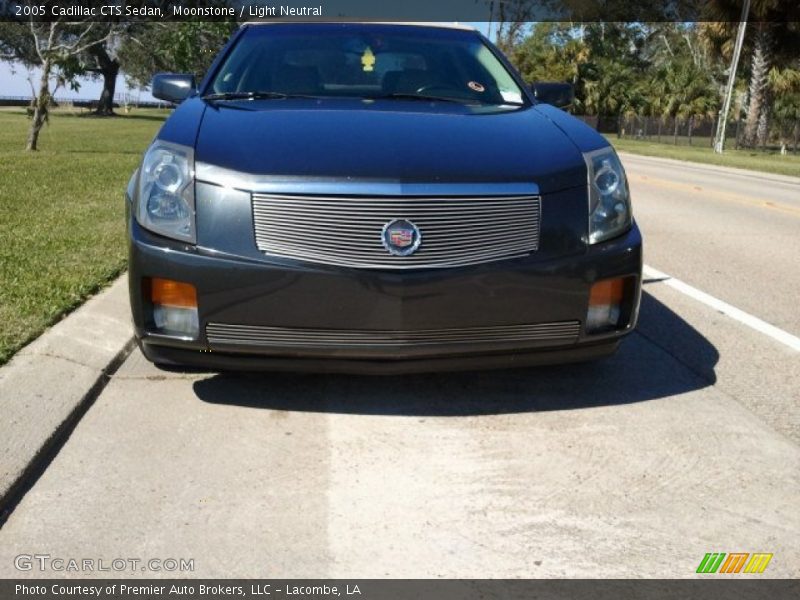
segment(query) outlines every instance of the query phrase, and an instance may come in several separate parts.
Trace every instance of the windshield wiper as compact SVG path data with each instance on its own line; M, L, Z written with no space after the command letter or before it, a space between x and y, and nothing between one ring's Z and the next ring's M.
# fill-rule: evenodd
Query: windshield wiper
M371 96L367 99L376 100L389 99L408 100L427 101L425 102L436 101L463 104L481 104L480 102L466 99L462 99L430 95L407 93L392 93L384 95Z
M250 91L246 92L230 92L207 94L201 98L208 101L223 100L240 100L263 99L309 98L317 98L316 96L299 94L292 94L270 91Z

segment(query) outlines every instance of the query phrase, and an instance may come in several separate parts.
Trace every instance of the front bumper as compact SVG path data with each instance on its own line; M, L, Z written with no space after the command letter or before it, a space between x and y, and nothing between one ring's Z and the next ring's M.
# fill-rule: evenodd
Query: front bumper
M135 335L145 356L154 363L224 370L296 370L322 372L395 373L508 367L593 360L614 353L621 338L635 327L640 297L642 257L640 232L635 225L627 234L568 257L544 260L529 257L470 267L402 272L388 272L318 266L296 261L233 256L169 241L143 229L129 218L129 285ZM151 276L190 283L197 288L200 333L197 340L161 334L156 329L142 282ZM587 334L584 329L590 287L595 281L616 277L631 277L620 329L600 334ZM281 336L249 342L250 338L209 340L208 329L222 324L289 331L360 332L360 343L315 343L312 335L282 343ZM575 325L572 337L510 335L508 339L454 336L434 343L426 342L426 332L499 331L517 326L561 326L568 323ZM376 343L369 342L379 333L384 336Z

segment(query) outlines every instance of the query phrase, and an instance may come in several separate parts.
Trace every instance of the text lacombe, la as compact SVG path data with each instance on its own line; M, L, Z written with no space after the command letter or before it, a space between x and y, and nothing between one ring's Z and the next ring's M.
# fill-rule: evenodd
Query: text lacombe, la
M282 16L298 17L305 16L323 16L322 5L314 7L310 6L297 7L280 5L280 6L273 5L255 6L252 5L248 7L248 17L260 18Z
M306 596L351 596L356 595L360 596L361 592L357 584L347 584L344 589L338 586L333 586L325 584L319 585L287 585L284 587L276 587L269 584L262 584L260 585L251 585L251 594L256 596L267 595L271 595L275 592L282 593L285 595Z

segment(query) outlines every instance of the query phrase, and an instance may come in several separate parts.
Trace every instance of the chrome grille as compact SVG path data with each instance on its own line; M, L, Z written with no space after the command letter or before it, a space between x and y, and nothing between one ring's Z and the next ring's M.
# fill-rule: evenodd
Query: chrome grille
M469 265L525 256L538 248L540 224L540 198L535 196L427 197L347 197L252 194L255 236L258 248L267 254L331 265L383 269L447 267ZM382 228L393 219L411 220L418 228L422 239L419 249L409 256L396 256L389 253L382 244Z
M217 349L227 346L293 348L403 348L419 346L441 346L459 344L473 344L502 343L526 345L565 345L577 342L580 324L577 320L536 324L462 328L392 331L394 330L351 330L295 328L209 323L205 329L210 347Z

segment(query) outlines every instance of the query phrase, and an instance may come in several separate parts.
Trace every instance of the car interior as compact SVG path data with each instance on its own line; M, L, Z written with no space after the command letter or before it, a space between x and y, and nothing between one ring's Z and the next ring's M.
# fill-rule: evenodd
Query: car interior
M457 100L467 103L502 104L507 100L493 76L468 49L390 40L392 44L380 39L371 40L357 36L331 38L297 37L272 39L261 36L249 44L242 42L221 68L212 86L213 93L258 91L288 94L333 97L361 97L372 98L396 95L416 95Z

